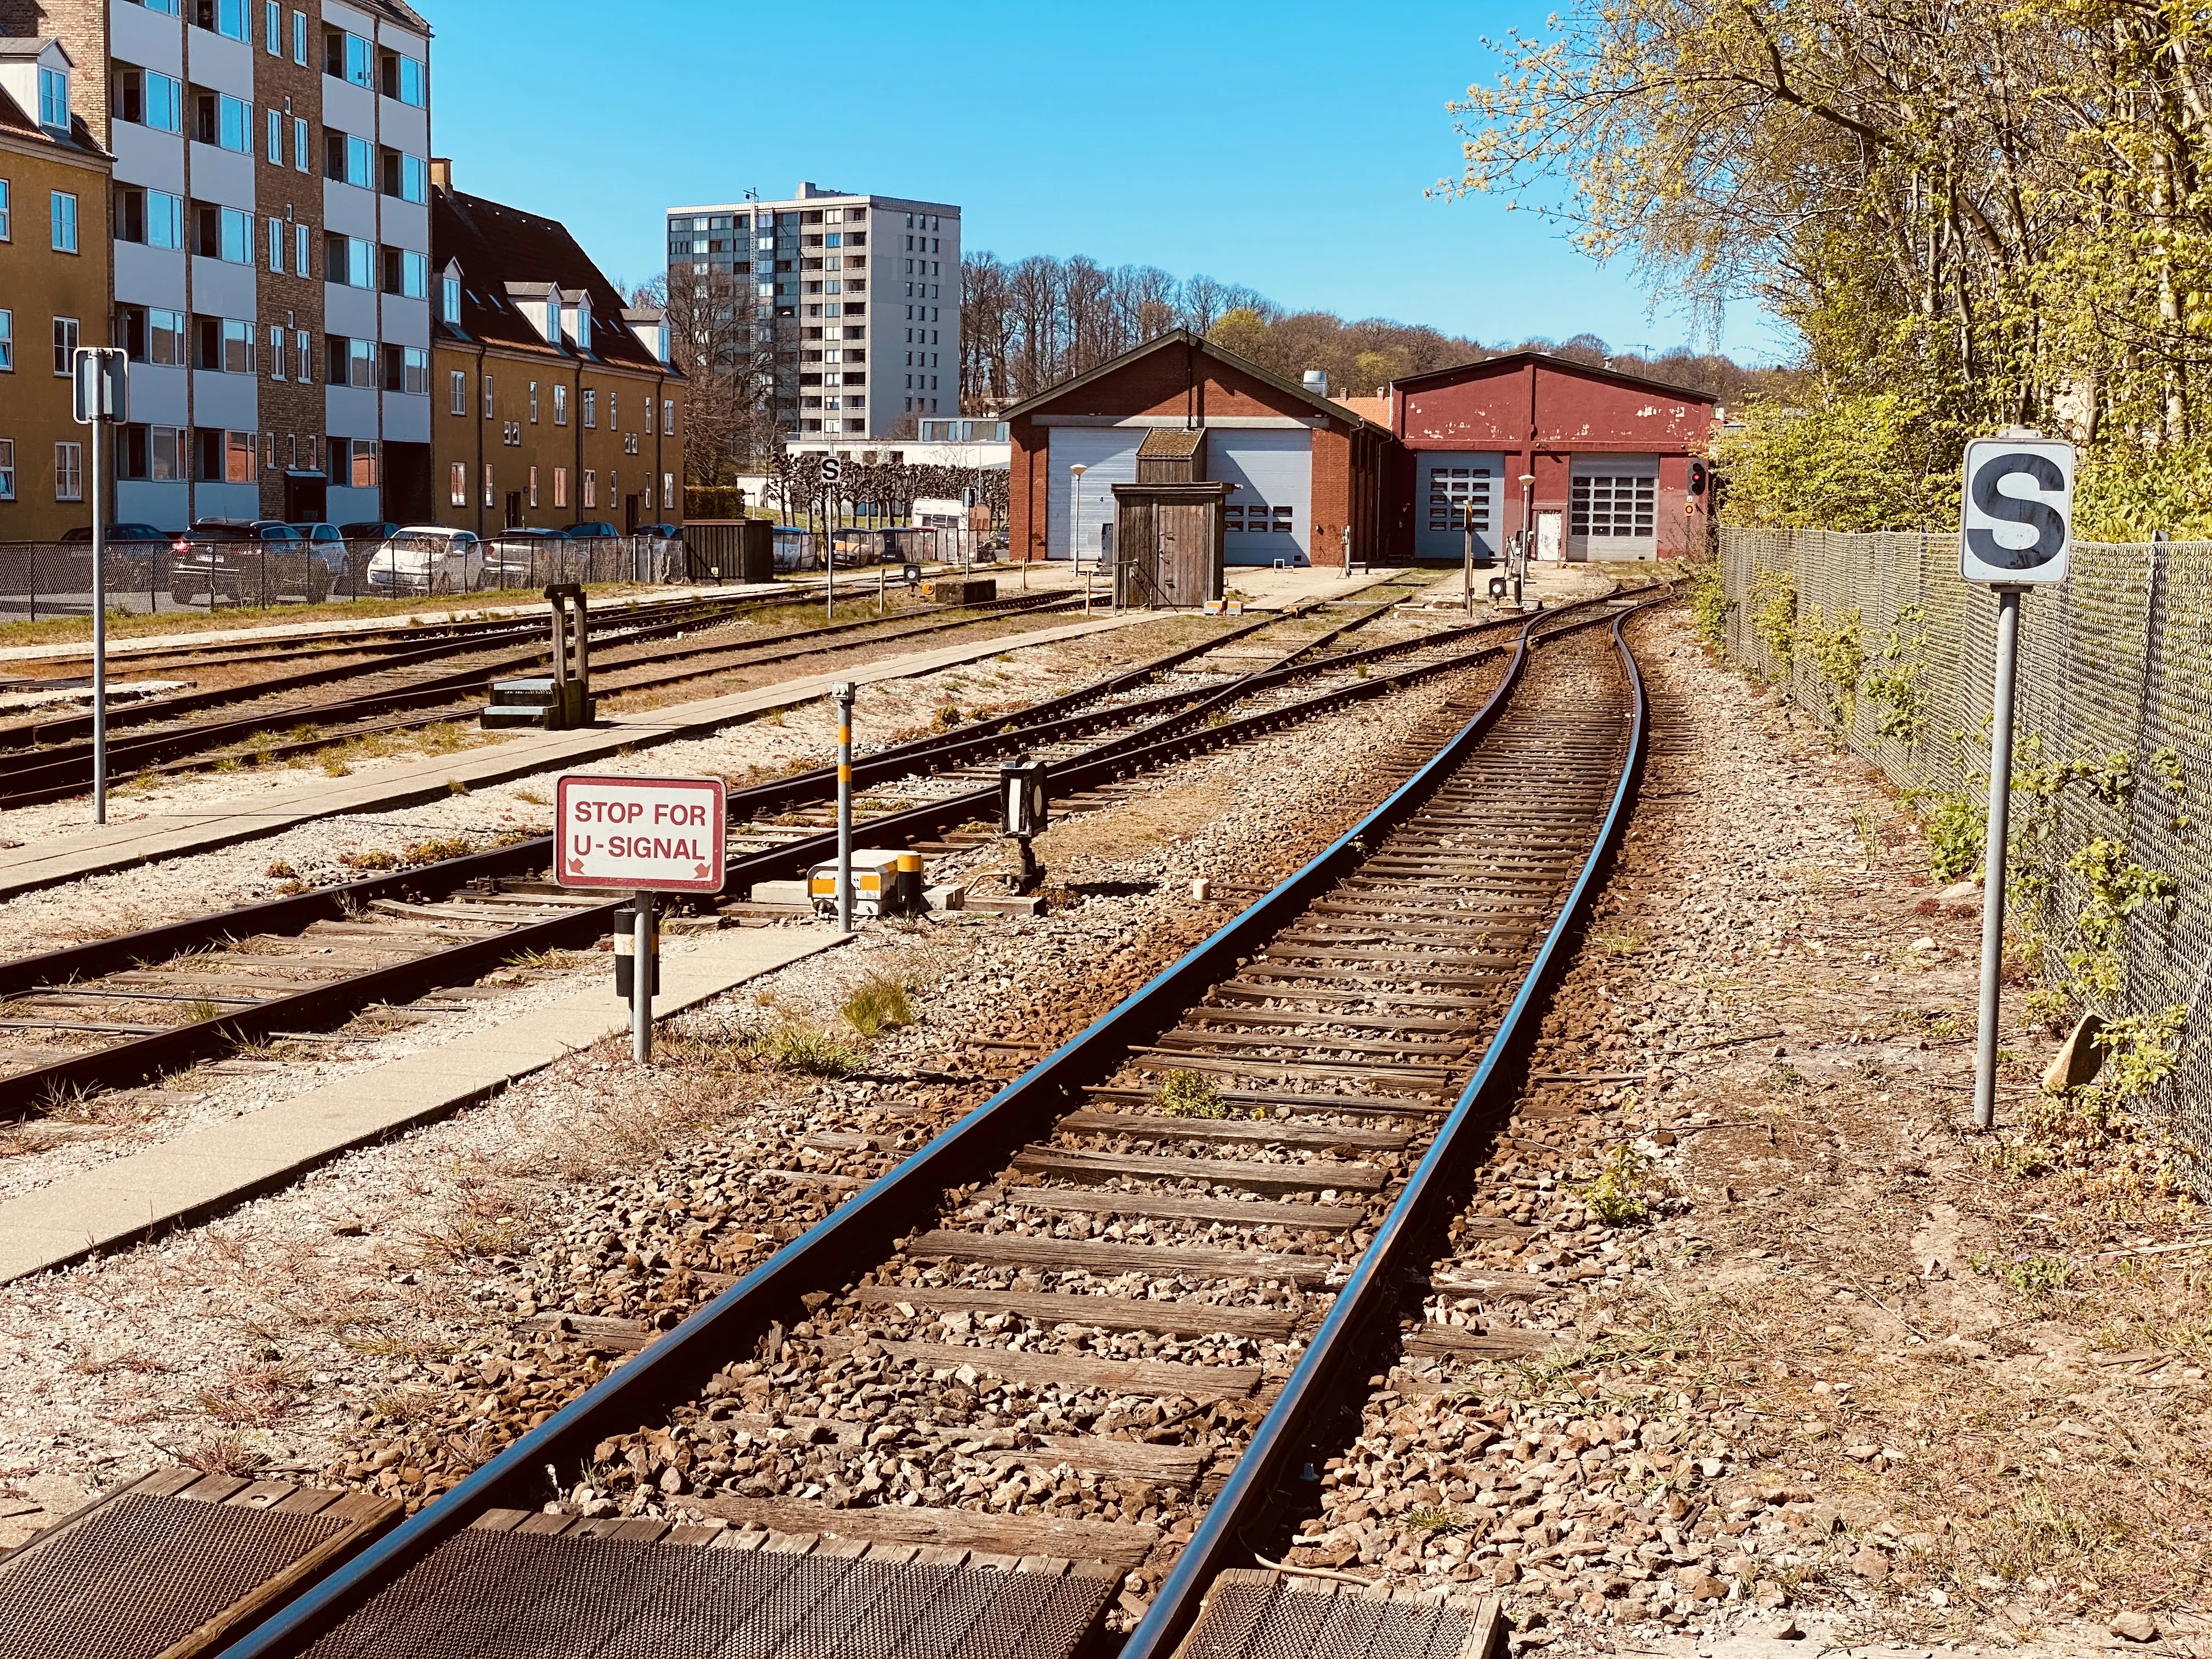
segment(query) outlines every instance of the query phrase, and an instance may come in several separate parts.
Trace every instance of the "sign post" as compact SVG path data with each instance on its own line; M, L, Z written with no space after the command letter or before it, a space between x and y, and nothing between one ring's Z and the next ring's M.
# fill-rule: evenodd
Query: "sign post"
M835 486L842 480L842 467L841 459L835 453L823 457L820 470L823 501L823 545L826 587L825 621L834 622L835 555L835 531L832 509L836 498Z
M2002 437L1972 441L1966 447L1962 489L1961 577L1989 586L1998 600L1984 872L1984 900L1974 1107L1976 1127L1985 1130L1994 1125L2014 702L2021 598L2031 586L2063 584L2068 571L2075 453L2071 443L2045 438L2031 429L2015 428Z
M92 600L94 634L94 799L95 823L104 825L106 820L106 620L105 551L106 526L102 430L122 419L127 411L127 353L123 348L76 348L71 362L75 420L88 427L92 538Z
M854 682L836 682L832 689L836 707L837 789L836 806L837 837L837 920L841 933L852 932L854 902L853 863L852 713L857 689Z
M617 988L623 988L623 966L627 960L634 1059L641 1065L651 1062L653 995L658 988L656 894L665 892L720 893L726 873L726 813L724 781L715 777L659 778L568 773L556 783L555 876L562 886L628 890L635 895L629 940L617 937Z

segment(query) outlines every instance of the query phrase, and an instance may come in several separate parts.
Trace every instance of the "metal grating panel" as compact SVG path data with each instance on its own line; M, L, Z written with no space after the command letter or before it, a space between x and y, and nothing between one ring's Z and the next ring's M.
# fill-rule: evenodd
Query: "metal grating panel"
M1223 1573L1209 1591L1199 1620L1178 1651L1177 1659L1470 1659L1488 1650L1496 1640L1493 1609L1409 1594L1297 1588L1273 1573L1241 1570Z
M856 1559L852 1556L702 1548L601 1538L470 1531L449 1541L314 1646L310 1659L1064 1659L1091 1628L1112 1587L1108 1581Z
M128 1492L48 1540L23 1550L0 1567L0 1659L153 1659L347 1528L346 1521Z

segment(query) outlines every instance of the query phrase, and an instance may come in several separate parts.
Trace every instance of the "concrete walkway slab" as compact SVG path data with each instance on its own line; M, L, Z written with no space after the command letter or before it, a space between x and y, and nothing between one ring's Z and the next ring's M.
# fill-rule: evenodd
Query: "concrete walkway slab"
M0 1205L0 1283L44 1271L226 1209L348 1149L482 1101L563 1055L629 1030L628 1013L614 996L611 974L605 981L482 1031L466 1034L252 1113L206 1127ZM665 947L656 1018L696 1006L752 978L843 943L851 937L829 927L730 929Z
M891 657L874 663L796 678L731 695L635 714L609 715L587 729L519 736L483 749L423 759L349 780L313 777L200 811L152 815L94 830L0 851L0 898L165 858L210 850L322 818L351 813L394 810L447 796L458 785L472 788L568 768L616 754L708 734L730 724L823 697L839 679L868 683L915 677L1016 649L1074 639L1159 619L1159 613L1134 611Z

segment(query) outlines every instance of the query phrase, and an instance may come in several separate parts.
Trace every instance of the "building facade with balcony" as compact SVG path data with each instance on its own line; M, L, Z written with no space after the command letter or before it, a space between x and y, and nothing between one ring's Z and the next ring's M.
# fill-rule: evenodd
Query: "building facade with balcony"
M429 24L396 0L0 0L0 27L58 37L77 66L91 137L115 155L109 228L115 276L106 336L132 357L130 419L118 433L116 502L119 516L176 528L199 518L304 517L343 521L424 516L430 504Z
M51 541L90 520L92 489L87 431L73 419L70 361L78 343L98 344L111 287L106 219L110 161L73 106L81 87L64 43L51 37L0 40L0 541Z
M753 325L775 352L774 415L778 429L796 438L872 440L910 435L917 417L958 415L960 209L951 204L823 189L803 181L793 198L668 209L668 286L672 312L681 320L690 307L734 301L750 309ZM678 340L678 361L688 362L690 343Z
M630 307L560 222L453 190L450 162L437 161L433 204L433 241L436 268L434 467L439 497L428 520L492 537L508 528L608 522L624 534L645 523L683 521L684 378L665 361L668 335L661 312Z

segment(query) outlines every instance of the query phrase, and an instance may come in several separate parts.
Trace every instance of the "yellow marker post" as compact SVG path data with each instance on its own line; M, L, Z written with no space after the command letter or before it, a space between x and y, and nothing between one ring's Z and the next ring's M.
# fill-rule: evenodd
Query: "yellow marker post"
M851 932L854 920L852 760L852 714L856 691L854 682L837 682L832 689L837 708L837 915L841 932Z

